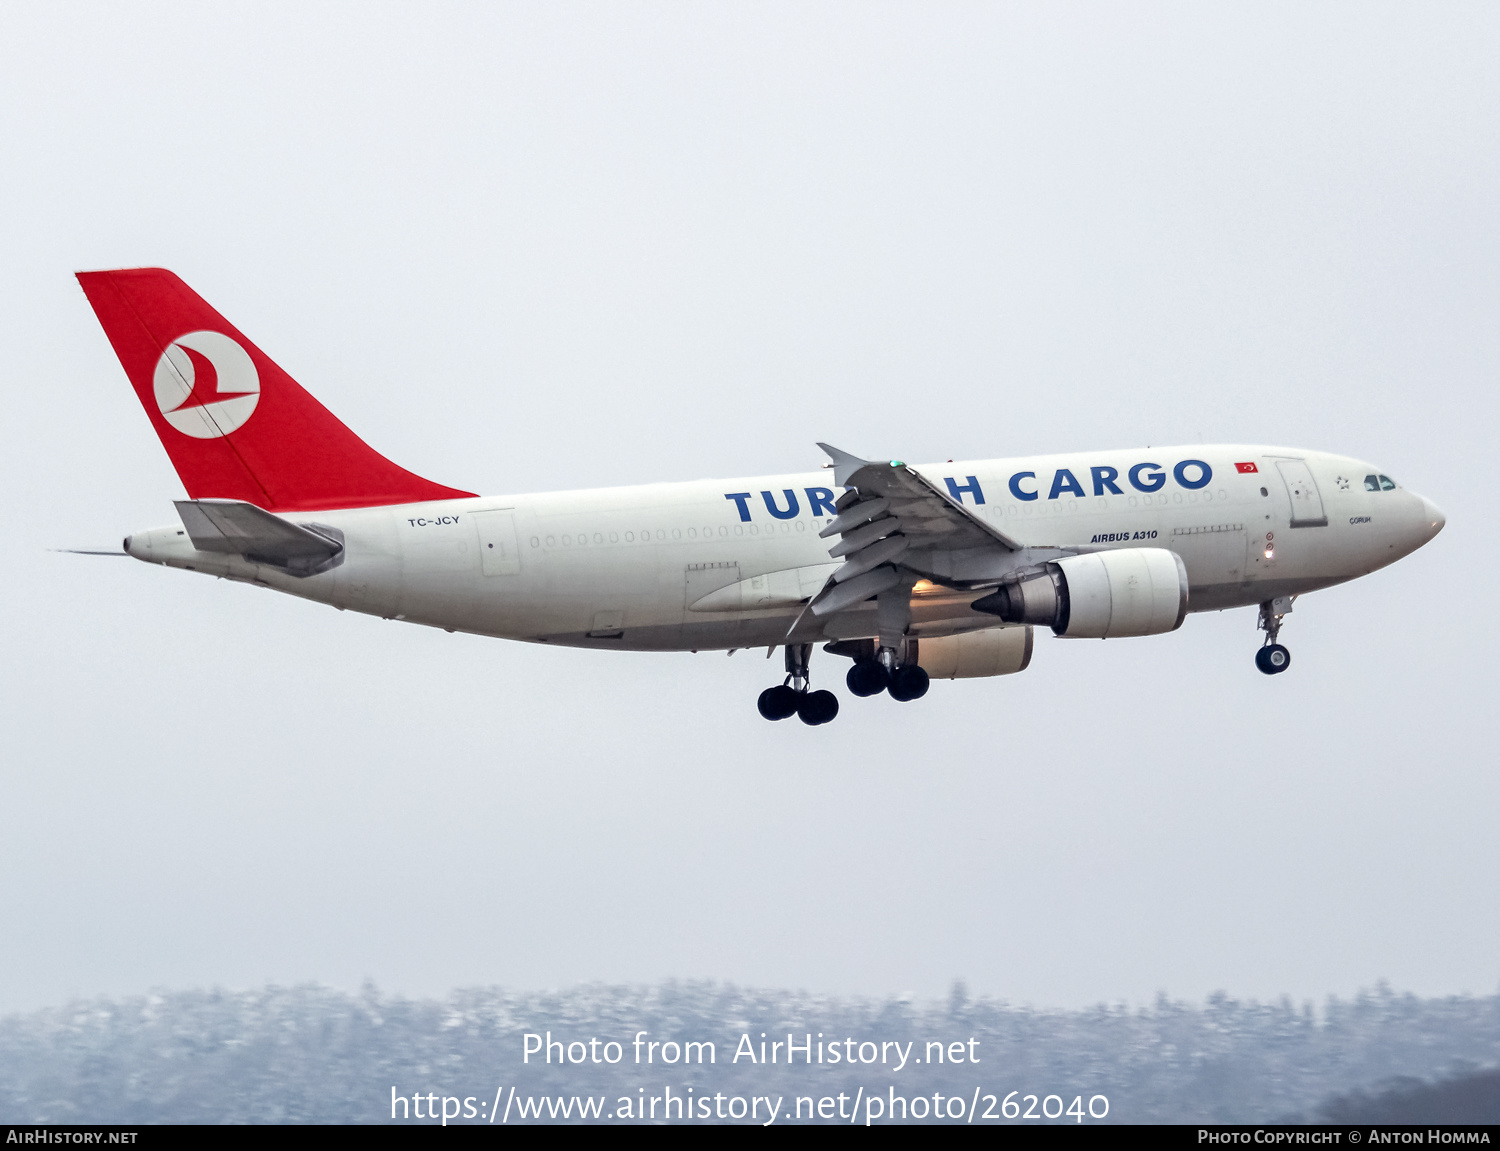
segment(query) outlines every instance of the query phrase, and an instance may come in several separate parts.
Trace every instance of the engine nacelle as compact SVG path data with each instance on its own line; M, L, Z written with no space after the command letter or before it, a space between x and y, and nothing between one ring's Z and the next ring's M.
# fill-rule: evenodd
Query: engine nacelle
M1001 588L973 604L974 609L999 616L1007 622L1048 625L1061 637L1106 638L1159 634L1176 630L1182 623L1188 608L1189 583L1182 561L1174 552L1157 548L1132 548L1084 554L1049 563L1046 573Z
M917 663L934 679L968 678L998 676L1022 671L1028 666L1033 648L1033 629L1029 626L1004 628L995 628L936 638L920 638L917 642Z

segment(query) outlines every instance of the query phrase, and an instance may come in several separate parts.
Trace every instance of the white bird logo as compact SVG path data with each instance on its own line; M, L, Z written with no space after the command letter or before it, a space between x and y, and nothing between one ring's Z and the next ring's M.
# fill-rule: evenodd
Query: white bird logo
M258 403L261 385L254 363L242 345L218 331L200 330L178 337L167 348L156 365L153 382L156 401L164 418L179 432L198 439L220 438L229 434L248 422Z

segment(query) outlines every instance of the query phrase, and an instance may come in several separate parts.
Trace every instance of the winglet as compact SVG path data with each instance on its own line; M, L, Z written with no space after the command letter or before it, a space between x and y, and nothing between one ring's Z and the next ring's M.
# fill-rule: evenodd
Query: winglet
M828 444L819 442L817 446L827 454L834 464L835 482L838 486L845 487L855 473L871 462L843 451Z

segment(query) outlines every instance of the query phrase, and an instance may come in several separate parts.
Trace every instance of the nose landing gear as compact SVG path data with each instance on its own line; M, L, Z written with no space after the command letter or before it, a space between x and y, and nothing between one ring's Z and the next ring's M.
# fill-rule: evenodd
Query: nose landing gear
M775 721L785 719L795 714L807 725L816 726L829 722L837 716L839 709L838 698L827 690L810 691L809 662L812 644L788 644L785 649L786 679L782 685L769 688L761 693L757 704L760 714L766 719Z
M1291 612L1293 597L1280 597L1260 604L1257 627L1267 633L1264 644L1255 655L1256 667L1266 675L1275 675L1284 671L1290 666L1290 654L1287 648L1277 642L1283 616Z

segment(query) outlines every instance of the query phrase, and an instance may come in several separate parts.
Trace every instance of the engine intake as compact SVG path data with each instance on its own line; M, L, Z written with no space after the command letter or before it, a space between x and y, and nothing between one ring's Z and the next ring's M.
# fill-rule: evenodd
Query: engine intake
M1060 637L1107 638L1159 634L1176 630L1182 623L1188 608L1189 584L1181 559L1174 552L1157 548L1132 548L1078 555L1048 564L1045 573L1002 587L971 605L975 610L996 615L1006 622L1047 625Z

